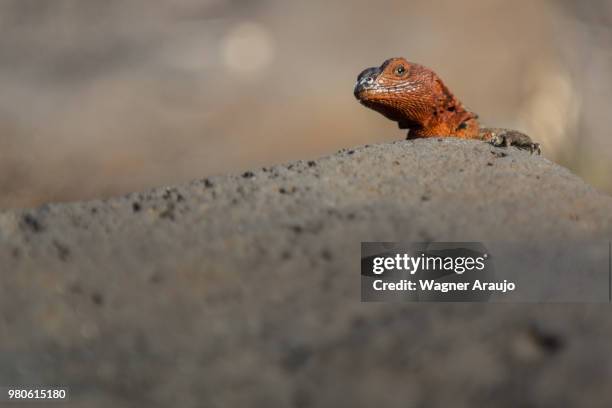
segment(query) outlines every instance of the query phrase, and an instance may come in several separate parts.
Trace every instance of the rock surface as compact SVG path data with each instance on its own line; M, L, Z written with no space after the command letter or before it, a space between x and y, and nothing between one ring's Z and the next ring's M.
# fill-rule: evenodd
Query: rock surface
M432 139L362 147L312 161L301 161L103 201L49 205L36 209L0 212L0 313L0 381L1 385L48 384L69 386L74 407L222 407L239 406L276 407L379 406L466 407L490 405L501 407L610 406L612 317L609 304L503 304L361 303L359 289L360 241L420 241L545 240L558 237L609 241L612 236L612 200L546 159L513 149L497 149L481 142Z

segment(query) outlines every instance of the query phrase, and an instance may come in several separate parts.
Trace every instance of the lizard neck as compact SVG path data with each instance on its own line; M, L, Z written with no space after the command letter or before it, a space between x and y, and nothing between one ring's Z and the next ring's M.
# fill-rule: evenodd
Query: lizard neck
M472 112L466 110L462 103L453 95L442 81L434 74L432 90L434 95L430 109L420 122L419 126L411 129L409 136L411 138L441 136L450 136L462 138L479 138L479 132L480 126L478 122L478 116Z

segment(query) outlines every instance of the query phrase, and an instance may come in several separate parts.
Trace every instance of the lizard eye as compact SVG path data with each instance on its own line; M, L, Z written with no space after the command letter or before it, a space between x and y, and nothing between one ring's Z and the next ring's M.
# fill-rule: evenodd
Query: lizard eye
M404 75L405 69L403 65L399 65L399 66L395 68L395 74L398 76Z

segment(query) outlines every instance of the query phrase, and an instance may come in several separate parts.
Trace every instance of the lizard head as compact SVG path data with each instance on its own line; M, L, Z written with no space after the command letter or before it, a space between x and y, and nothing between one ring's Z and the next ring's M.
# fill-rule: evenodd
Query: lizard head
M432 109L434 105L432 98L435 94L433 87L436 81L435 74L430 70L417 64L411 63L403 58L392 58L385 61L378 67L367 68L360 73L354 88L354 95L362 104L382 114L392 120L399 122L401 128L404 121L407 128L411 124L417 125L424 119Z
M430 69L421 65L410 62L403 58L392 58L383 62L382 66L367 68L360 73L354 88L354 94L361 104L378 112L390 119L397 122L401 129L410 129L410 135L417 137L433 135L448 135L477 134L478 128L475 115L465 110L462 105L450 92L438 76ZM463 123L470 120L469 124Z

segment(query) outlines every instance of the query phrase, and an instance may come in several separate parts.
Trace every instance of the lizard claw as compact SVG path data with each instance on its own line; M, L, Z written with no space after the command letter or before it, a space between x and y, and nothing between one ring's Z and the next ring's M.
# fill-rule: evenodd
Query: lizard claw
M511 130L503 131L499 133L493 132L489 141L493 146L500 147L507 147L514 146L517 148L524 150L529 150L532 155L535 151L539 156L541 153L541 148L539 143L532 141L530 137L522 133Z

